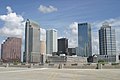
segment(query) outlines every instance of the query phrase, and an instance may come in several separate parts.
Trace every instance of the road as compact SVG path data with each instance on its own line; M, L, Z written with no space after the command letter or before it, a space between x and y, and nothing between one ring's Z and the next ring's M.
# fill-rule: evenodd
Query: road
M100 69L102 70L93 69L89 70L91 69L57 69L41 68L0 68L0 80L120 80L120 69Z

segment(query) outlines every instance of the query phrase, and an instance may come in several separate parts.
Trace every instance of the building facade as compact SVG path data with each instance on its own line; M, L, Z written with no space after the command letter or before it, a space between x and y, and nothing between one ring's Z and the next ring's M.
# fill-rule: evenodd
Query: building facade
M58 52L62 54L66 54L67 56L68 52L68 39L66 38L60 38L62 39L58 39Z
M119 63L119 59L117 57L119 56L113 55L102 55L96 54L98 55L95 55L88 57L88 62L93 63L98 63L98 61L102 61L106 62L115 63L113 62Z
M68 48L68 50L69 56L76 55L76 48Z
M100 55L110 55L108 56L112 55L110 56L115 55L116 55L116 46L115 33L115 29L114 29L110 26L108 25L110 24L102 24L104 25L100 28L99 33L99 45Z
M30 62L28 63L33 62L40 62L40 29L39 25L35 22L31 21L27 19L25 27L25 47L24 58L24 62Z
M40 53L41 55L45 55L46 53L46 42L44 41L40 41Z
M52 30L47 30L46 33L46 54L49 55L50 54L51 56L53 52L57 52L57 31L54 29L50 29Z
M78 56L87 57L92 56L92 46L91 42L92 44L91 39L91 25L88 23L79 23L78 26L78 50L77 54Z
M22 39L20 38L12 37L8 37L5 41L5 43L4 41L2 45L1 43L1 58L3 61L4 62L12 62L16 61L21 62L21 51Z

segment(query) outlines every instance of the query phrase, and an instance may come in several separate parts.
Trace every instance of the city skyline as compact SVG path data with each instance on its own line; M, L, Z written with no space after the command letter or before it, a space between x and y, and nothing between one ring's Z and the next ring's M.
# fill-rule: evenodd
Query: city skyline
M13 1L9 1L1 0L0 3L0 42L2 43L5 38L11 36L20 36L24 40L24 23L27 18L34 20L40 24L42 32L42 39L45 40L45 38L44 38L46 29L50 28L54 28L58 30L58 38L61 37L67 37L69 41L69 47L76 47L77 45L77 26L78 22L87 22L92 23L92 34L93 40L92 38L93 49L93 53L99 53L98 50L99 46L98 39L98 31L101 26L103 22L107 21L112 26L116 29L117 52L120 51L120 36L119 38L120 30L120 25L119 6L120 1L116 1L112 0L111 1L107 0L106 1L102 0L100 1L96 0L88 1L74 0L68 1L70 0L62 1L57 1L55 0L51 1L41 0L33 1L35 0L25 1L18 1L20 0ZM23 42L23 47L24 45L24 41Z

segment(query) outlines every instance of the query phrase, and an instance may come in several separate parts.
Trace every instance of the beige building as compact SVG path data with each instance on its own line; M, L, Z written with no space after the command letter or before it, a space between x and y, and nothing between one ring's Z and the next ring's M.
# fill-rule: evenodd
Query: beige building
M44 41L40 41L40 54L41 54L45 55L46 53L46 42Z

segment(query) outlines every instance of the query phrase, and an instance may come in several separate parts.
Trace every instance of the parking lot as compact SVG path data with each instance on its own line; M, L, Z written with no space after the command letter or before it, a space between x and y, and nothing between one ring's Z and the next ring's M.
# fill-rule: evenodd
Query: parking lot
M9 68L11 67L6 68L2 67L1 69L0 67L0 80L120 80L120 69L98 69L100 70L96 69L61 69L45 68Z

